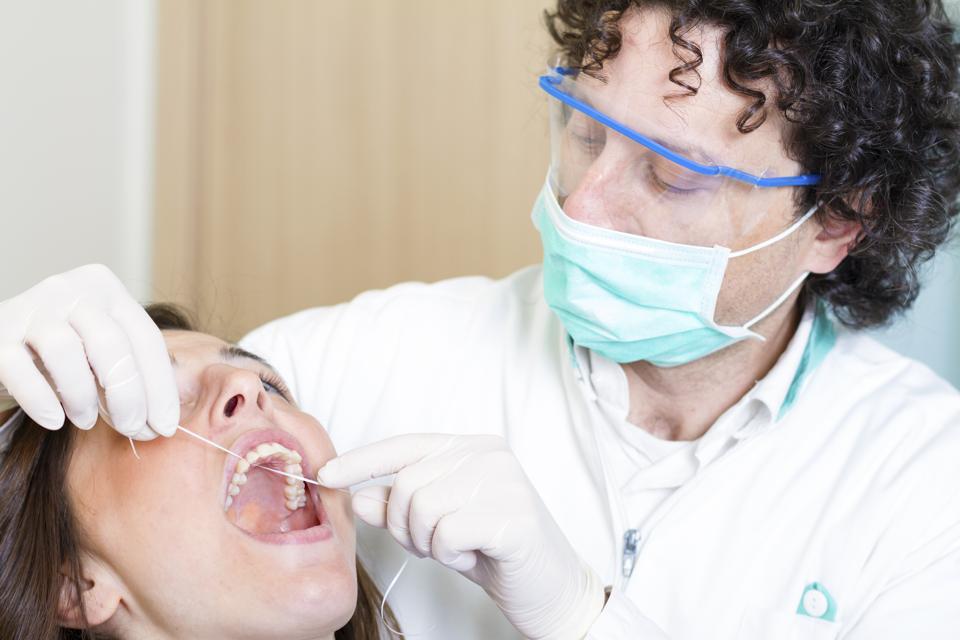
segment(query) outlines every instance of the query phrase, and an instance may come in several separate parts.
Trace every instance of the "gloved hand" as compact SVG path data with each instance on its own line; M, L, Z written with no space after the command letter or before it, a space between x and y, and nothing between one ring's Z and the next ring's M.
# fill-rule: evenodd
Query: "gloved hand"
M423 557L428 556L459 572L483 588L510 621L524 635L531 638L583 639L603 608L605 597L600 577L580 559L563 534L503 439L492 436L459 436L435 434L401 435L351 451L327 463L318 473L318 482L330 488L344 488L366 480L397 473L392 487L370 486L357 491L352 499L355 514L370 525L386 529L407 551Z
M109 268L99 265L90 265L48 278L20 295L0 303L0 406L0 412L16 403L37 423L49 429L60 429L66 416L78 427L89 430L96 423L99 411L97 383L104 390L106 405L114 428L123 435L145 440L175 434L180 415L178 391L162 334Z

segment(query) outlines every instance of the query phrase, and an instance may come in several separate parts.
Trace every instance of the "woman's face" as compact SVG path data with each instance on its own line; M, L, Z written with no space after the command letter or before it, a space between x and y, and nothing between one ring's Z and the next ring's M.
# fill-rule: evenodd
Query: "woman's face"
M82 531L86 562L96 563L121 591L120 605L107 627L118 627L125 637L220 638L318 638L330 634L348 621L356 604L355 537L348 494L288 481L261 468L267 466L311 478L336 453L326 433L316 420L297 409L271 368L215 337L193 332L163 332L175 367L182 404L181 425L247 458L253 463L247 464L183 433L136 445L138 460L127 440L105 425L78 434L68 474L69 494Z

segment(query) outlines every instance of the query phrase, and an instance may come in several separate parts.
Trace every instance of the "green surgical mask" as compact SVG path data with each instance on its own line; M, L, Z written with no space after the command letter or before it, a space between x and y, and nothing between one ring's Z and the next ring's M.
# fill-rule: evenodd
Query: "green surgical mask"
M743 326L718 326L713 317L728 260L763 249L795 233L818 209L814 207L782 233L762 243L735 253L721 246L704 247L672 243L588 225L569 218L561 208L548 180L537 200L531 217L541 236L544 253L543 274L545 298L575 343L620 363L646 361L662 368L687 364L745 339L765 340L750 328L782 305L810 274L804 273L775 302Z

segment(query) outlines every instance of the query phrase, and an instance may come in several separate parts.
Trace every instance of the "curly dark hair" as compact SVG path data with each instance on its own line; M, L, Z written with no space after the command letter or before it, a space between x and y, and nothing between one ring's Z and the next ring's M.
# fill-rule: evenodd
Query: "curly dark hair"
M822 174L820 185L796 189L798 212L823 202L820 215L861 223L863 230L850 254L833 272L808 278L805 293L825 299L841 322L856 329L884 325L914 302L920 287L920 268L948 237L958 210L957 196L960 185L960 102L958 95L959 48L941 0L558 0L556 11L546 13L547 26L566 65L601 78L604 61L617 55L622 45L618 22L626 10L653 7L669 11L672 17L669 33L679 65L668 73L680 96L698 92L702 52L684 36L696 25L712 25L721 29L723 78L729 89L753 101L739 116L735 126L745 135L763 125L769 105L775 105L790 124L785 151L808 172Z

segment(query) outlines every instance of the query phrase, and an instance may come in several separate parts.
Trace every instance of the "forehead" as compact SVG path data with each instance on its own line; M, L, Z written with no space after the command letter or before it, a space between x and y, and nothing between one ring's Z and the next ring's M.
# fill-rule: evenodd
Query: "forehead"
M617 56L604 62L600 80L581 74L579 79L597 109L645 134L661 134L682 146L701 147L718 163L750 171L755 174L791 175L799 172L799 166L787 157L784 144L788 125L777 109L767 109L767 121L755 131L745 135L737 129L737 119L753 104L753 100L728 88L724 80L722 64L723 32L715 26L699 25L679 35L699 49L703 59L694 72L683 73L676 78L697 88L696 94L692 95L670 79L671 72L683 64L678 54L689 60L694 54L673 44L670 37L671 14L661 9L631 10L626 11L619 25L622 37L622 47ZM772 86L761 83L750 86L771 96Z
M168 349L172 356L178 360L219 360L221 351L231 345L215 336L198 332L175 330L166 330L162 332Z
M246 363L246 368L265 368L275 377L280 380L280 375L273 366L262 358L238 346L211 335L192 331L166 330L162 332L173 364L180 370L195 370L214 363Z

